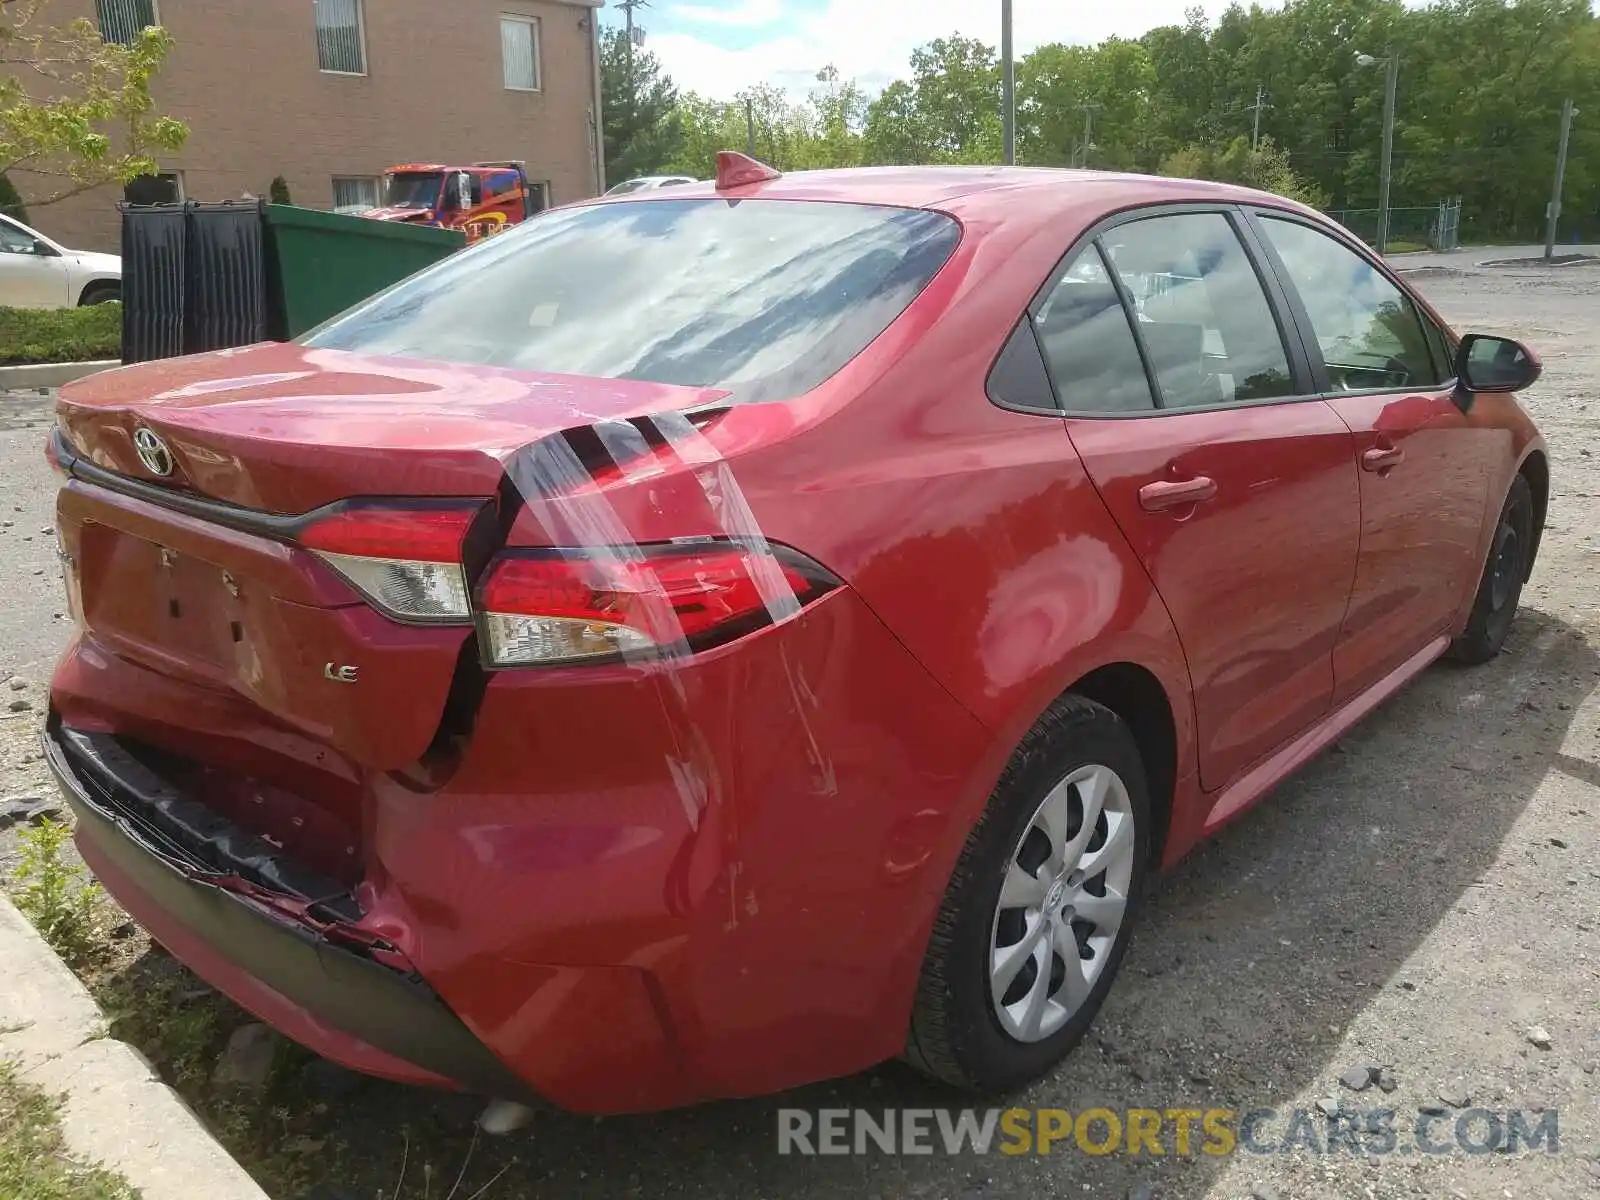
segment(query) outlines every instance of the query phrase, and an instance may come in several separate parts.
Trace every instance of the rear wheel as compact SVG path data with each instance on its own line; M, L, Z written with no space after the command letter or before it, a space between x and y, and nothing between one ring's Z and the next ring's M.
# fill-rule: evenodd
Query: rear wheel
M120 285L114 282L101 282L88 285L84 290L80 299L80 306L88 306L120 300Z
M907 1044L906 1059L925 1072L960 1087L989 1092L1009 1091L1047 1072L1075 1046L1090 1025L1112 982L1126 948L1131 912L1144 877L1148 851L1149 803L1144 771L1132 733L1109 708L1071 695L1058 702L1026 736L967 841L930 938Z
M1526 478L1519 474L1513 479L1496 528L1467 628L1452 646L1453 656L1464 663L1475 665L1487 662L1498 655L1508 635L1519 605L1521 590L1528 574L1529 560L1534 544L1534 509L1532 493Z

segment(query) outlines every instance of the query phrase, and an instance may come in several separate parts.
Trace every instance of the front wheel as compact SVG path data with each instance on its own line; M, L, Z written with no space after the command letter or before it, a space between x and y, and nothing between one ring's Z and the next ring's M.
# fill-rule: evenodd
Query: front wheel
M1487 662L1499 654L1508 635L1519 605L1521 590L1529 572L1529 560L1534 544L1534 509L1532 493L1526 478L1519 474L1512 481L1496 528L1475 600L1465 631L1452 645L1452 654L1458 660L1473 666Z
M930 938L905 1053L910 1064L946 1082L981 1092L1008 1092L1042 1075L1062 1059L1085 1034L1110 987L1126 948L1131 913L1144 878L1149 842L1149 800L1142 760L1128 727L1111 710L1081 697L1068 696L1051 708L1024 739L965 845Z
M80 298L79 306L84 307L120 300L121 291L120 284L113 282L100 282L88 285L84 290Z

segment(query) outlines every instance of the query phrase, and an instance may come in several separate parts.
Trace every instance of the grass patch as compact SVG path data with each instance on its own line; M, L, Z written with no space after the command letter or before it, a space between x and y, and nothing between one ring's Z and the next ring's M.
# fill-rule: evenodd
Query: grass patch
M96 926L101 892L97 885L85 881L81 870L63 861L62 851L72 834L67 826L47 819L38 826L26 829L21 836L20 860L13 873L13 900L51 946L70 966L79 967L89 963L103 943Z
M0 307L0 365L97 361L120 358L122 309L119 301L83 307L55 309L17 309Z
M140 1193L119 1175L101 1168L87 1168L71 1160L65 1153L58 1120L59 1104L43 1093L19 1081L12 1064L0 1063L0 1195L9 1200L138 1200Z

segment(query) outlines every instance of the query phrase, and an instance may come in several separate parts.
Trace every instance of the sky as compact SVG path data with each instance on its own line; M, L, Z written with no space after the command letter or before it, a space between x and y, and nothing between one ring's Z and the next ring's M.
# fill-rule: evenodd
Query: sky
M635 21L647 31L646 47L657 55L680 88L722 100L755 83L771 83L802 94L813 85L816 73L829 62L873 92L907 73L911 49L934 38L957 32L999 46L1000 0L651 0L650 6L636 10ZM1136 37L1159 25L1181 23L1192 0L1013 0L1016 52L1019 58L1038 45L1053 42L1094 44L1110 36ZM623 15L610 0L602 16L607 24L621 24ZM1225 0L1200 4L1214 19L1226 6Z

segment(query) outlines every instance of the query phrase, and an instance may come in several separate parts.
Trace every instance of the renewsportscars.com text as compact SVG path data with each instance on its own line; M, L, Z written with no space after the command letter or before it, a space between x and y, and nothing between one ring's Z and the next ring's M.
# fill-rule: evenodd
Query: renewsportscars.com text
M1198 1107L1157 1110L1092 1108L1076 1112L1058 1108L865 1110L861 1109L778 1109L779 1154L818 1155L1047 1154L1130 1155L1341 1154L1374 1156L1560 1152L1559 1112L1472 1108L1461 1111L1341 1110L1331 1115L1320 1109L1235 1109Z

